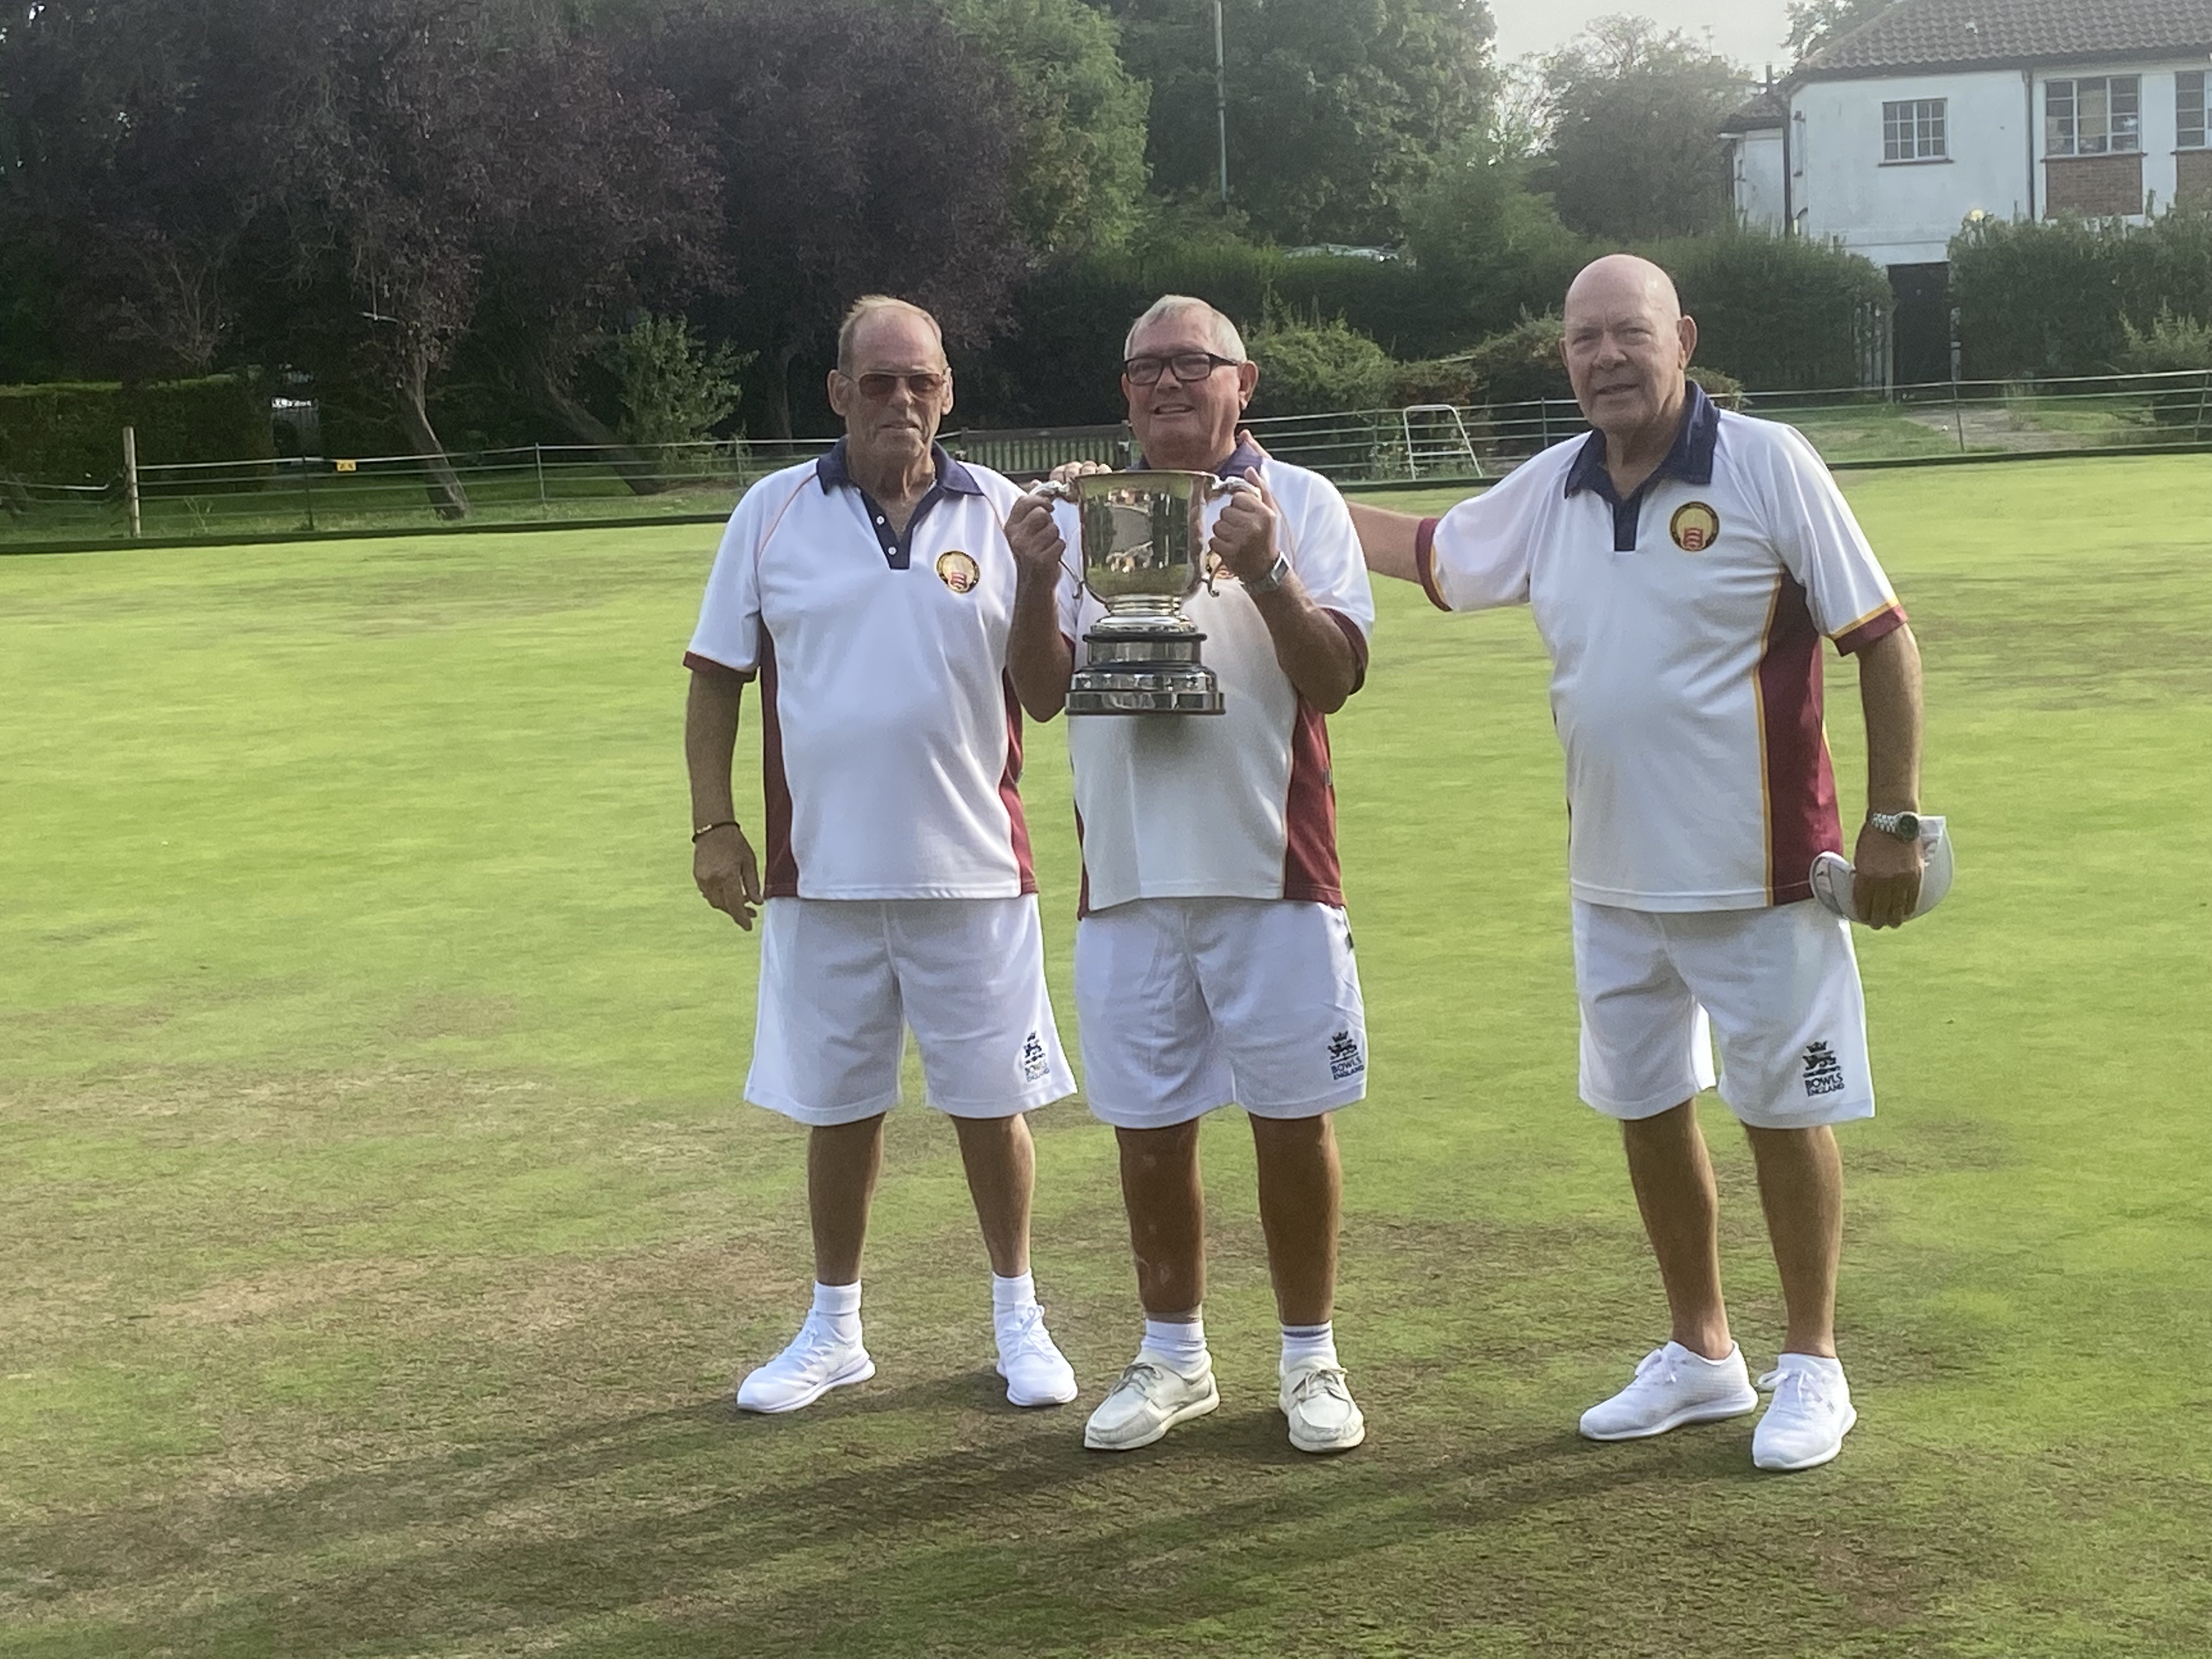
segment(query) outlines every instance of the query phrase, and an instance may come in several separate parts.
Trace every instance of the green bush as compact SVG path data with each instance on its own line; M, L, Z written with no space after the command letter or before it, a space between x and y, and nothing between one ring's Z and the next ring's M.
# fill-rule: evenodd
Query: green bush
M2212 325L2174 315L2170 309L2162 310L2148 330L2138 330L2131 324L2123 324L2126 343L2119 364L2124 372L2136 374L2197 373L2197 385L2159 391L2150 398L2153 416L2161 426L2199 428L2205 424L2208 414L2208 391L2212 389Z
M1342 317L1324 320L1316 313L1301 314L1270 296L1264 307L1262 325L1247 337L1248 353L1261 369L1251 412L1261 416L1316 414L1382 407L1389 398L1397 365L1371 338L1346 325Z
M606 341L599 354L618 386L622 409L616 432L623 442L641 447L706 441L738 407L743 391L738 377L757 354L738 352L727 343L705 347L694 337L685 319L647 315Z
M219 375L194 380L127 386L109 383L59 383L30 386L0 386L0 468L23 478L54 483L97 483L118 476L122 470L122 428L136 428L137 453L142 465L268 460L274 453L267 397L248 380Z
M1527 403L1544 399L1572 399L1573 392L1560 351L1564 325L1558 315L1528 317L1510 330L1483 341L1463 356L1482 400L1492 404Z
M2161 313L2188 321L2212 322L2212 210L2178 207L2141 226L2068 217L2041 222L1986 219L1969 223L1950 243L1953 297L1958 307L1965 373L1972 379L2044 378L2105 374L2128 359L2133 333L2154 330Z

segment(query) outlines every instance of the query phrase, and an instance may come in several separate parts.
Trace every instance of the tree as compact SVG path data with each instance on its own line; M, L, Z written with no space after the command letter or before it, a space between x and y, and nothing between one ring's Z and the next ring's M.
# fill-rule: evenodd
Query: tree
M1115 21L1079 0L939 0L954 29L1005 67L1020 135L1011 184L1015 228L1026 246L1037 255L1071 255L1122 246L1139 222L1147 176L1145 157L1149 88L1123 67Z
M758 348L768 375L770 433L790 436L789 372L804 351L826 352L844 307L868 291L893 292L934 312L952 344L981 343L1005 317L1012 283L1025 261L1010 206L1018 131L1006 73L933 13L890 14L865 0L732 0L654 19L639 46L653 81L672 92L685 123L709 148L721 173L720 225L712 259L722 289L690 307L712 336Z
M1483 125L1489 103L1492 22L1486 0L1223 0L1231 196L1261 233L1287 242L1393 242L1401 233L1399 203L1426 178L1436 156L1468 129ZM1218 172L1212 0L1098 0L1123 20L1124 58L1152 87L1149 153L1156 187L1169 193L1214 188Z
M1793 63L1802 64L1814 53L1890 9L1896 0L1791 0L1786 8L1789 30L1785 44L1792 53Z
M1474 134L1442 161L1431 178L1409 200L1406 210L1407 246L1424 276L1453 293L1464 319L1486 330L1526 311L1540 312L1557 304L1565 285L1591 252L1584 241L1562 225L1549 200L1532 189L1538 164L1528 159L1498 153L1494 137Z
M1597 19L1566 47L1544 60L1553 119L1547 164L1537 182L1551 192L1561 221L1585 235L1624 240L1695 233L1726 225L1731 212L1719 133L1720 122L1744 97L1749 82L1744 71L1676 31L1663 33L1646 18L1615 15Z

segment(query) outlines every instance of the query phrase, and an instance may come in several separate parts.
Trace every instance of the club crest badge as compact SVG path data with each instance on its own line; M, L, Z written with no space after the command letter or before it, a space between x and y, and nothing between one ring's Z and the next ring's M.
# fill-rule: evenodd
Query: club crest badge
M980 568L975 559L966 552L956 550L947 551L939 556L935 563L936 574L947 587L956 595L964 595L971 592L980 581Z
M1701 501L1692 501L1676 510L1670 520L1669 533L1675 544L1686 552L1696 553L1707 550L1717 538L1720 525L1717 514L1710 506Z

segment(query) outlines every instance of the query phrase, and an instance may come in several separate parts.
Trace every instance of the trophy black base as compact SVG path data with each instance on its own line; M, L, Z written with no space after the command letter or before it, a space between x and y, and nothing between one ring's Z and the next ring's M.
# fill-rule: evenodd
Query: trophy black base
M1108 622L1086 635L1087 663L1073 676L1065 706L1069 715L1127 714L1219 714L1224 703L1215 674L1200 661L1198 647L1205 636L1187 625L1176 629L1118 628Z

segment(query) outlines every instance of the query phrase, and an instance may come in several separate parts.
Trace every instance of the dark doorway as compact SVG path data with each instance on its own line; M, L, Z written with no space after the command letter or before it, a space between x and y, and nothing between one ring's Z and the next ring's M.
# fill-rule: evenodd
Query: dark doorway
M1899 386L1948 381L1952 378L1951 322L1948 263L1891 264L1887 271L1895 298L1893 328L1894 380Z

